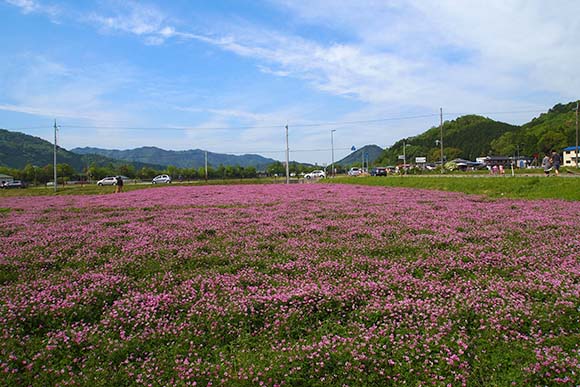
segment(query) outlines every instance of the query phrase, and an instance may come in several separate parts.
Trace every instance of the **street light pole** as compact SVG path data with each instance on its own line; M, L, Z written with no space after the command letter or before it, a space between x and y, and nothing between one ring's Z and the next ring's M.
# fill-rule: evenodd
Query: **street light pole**
M443 117L442 108L440 108L440 141L441 165L441 172L443 173L444 170L443 165L443 158L444 160L443 151L444 147L443 146Z
M53 160L53 164L54 184L54 190L56 193L57 189L57 133L58 127L55 118L54 125L54 145Z
M331 170L331 174L334 178L335 175L334 170L334 148L333 137L333 133L337 130L332 129L331 132L331 150L332 154L331 155L332 159Z
M576 102L576 169L578 169L578 102Z
M406 146L409 144L406 144L406 140L403 140L403 156L404 166L403 164L404 174L408 173L407 172L406 159Z
M288 133L288 125L285 126L286 146L286 184L290 184L289 173L289 152Z

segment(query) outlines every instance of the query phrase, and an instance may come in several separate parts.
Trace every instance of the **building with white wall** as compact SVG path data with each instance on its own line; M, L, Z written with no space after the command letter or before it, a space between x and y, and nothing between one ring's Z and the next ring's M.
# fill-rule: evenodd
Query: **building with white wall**
M577 160L578 156L576 153L576 147L574 146L569 146L571 147L564 148L563 151L563 159L562 166L569 167L576 167L576 158Z

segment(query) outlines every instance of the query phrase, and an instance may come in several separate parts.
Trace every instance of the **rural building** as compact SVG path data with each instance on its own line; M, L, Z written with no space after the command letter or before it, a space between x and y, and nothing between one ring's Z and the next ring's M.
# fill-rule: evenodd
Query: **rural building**
M569 146L571 147L564 148L563 151L563 162L562 166L571 167L575 167L578 156L576 153L576 147L574 146Z

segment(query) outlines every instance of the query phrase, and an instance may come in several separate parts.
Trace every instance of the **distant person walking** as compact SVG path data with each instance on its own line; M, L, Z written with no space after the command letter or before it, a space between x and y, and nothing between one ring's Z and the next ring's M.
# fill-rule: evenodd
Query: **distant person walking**
M549 176L551 168L551 163L550 158L548 154L546 154L543 159L541 165L543 169L546 176Z
M560 175L559 174L559 170L561 162L561 159L560 154L555 151L552 152L551 161L552 167L554 170L556 176Z
M117 176L116 179L116 186L115 193L121 193L123 188L123 180L121 176Z

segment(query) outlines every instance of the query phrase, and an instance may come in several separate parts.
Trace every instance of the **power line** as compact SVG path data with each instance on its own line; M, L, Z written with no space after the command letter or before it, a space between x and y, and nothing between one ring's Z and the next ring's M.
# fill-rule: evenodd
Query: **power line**
M546 111L544 110L518 110L516 111L503 111L481 112L473 113L461 112L456 112L444 113L445 116L453 116L474 115L478 115L499 114L503 114L536 113L543 113Z
M19 127L11 128L11 130L19 130L36 129L47 129L47 126L45 125L43 126L35 126ZM59 126L60 128L60 125Z
M116 131L121 130L154 131L164 130L171 131L190 131L213 130L237 130L260 129L277 129L282 125L260 125L244 126L212 127L160 126L152 127L126 126L110 126L65 124L67 125L60 125L60 128L79 129L91 129ZM393 117L389 117L367 120L339 121L312 123L300 123L292 124L292 127L302 128L332 126L364 124L419 119L437 117L439 113L431 113L429 114ZM508 114L541 113L545 111L541 110L515 110L513 111L468 112L455 112L445 113L445 116L477 115L500 114ZM46 129L45 125L13 128L11 130L40 129Z
M88 129L111 130L173 130L178 131L201 130L233 130L256 129L275 129L280 127L282 125L266 125L262 126L258 125L252 126L209 127L195 127L173 126L144 127L122 126L106 126L72 125L61 125L62 128ZM292 127L317 127L343 125L347 125L395 121L416 119L433 117L438 114L425 114L423 115L392 117L368 120L345 121L341 121L314 123L297 123L292 125Z

